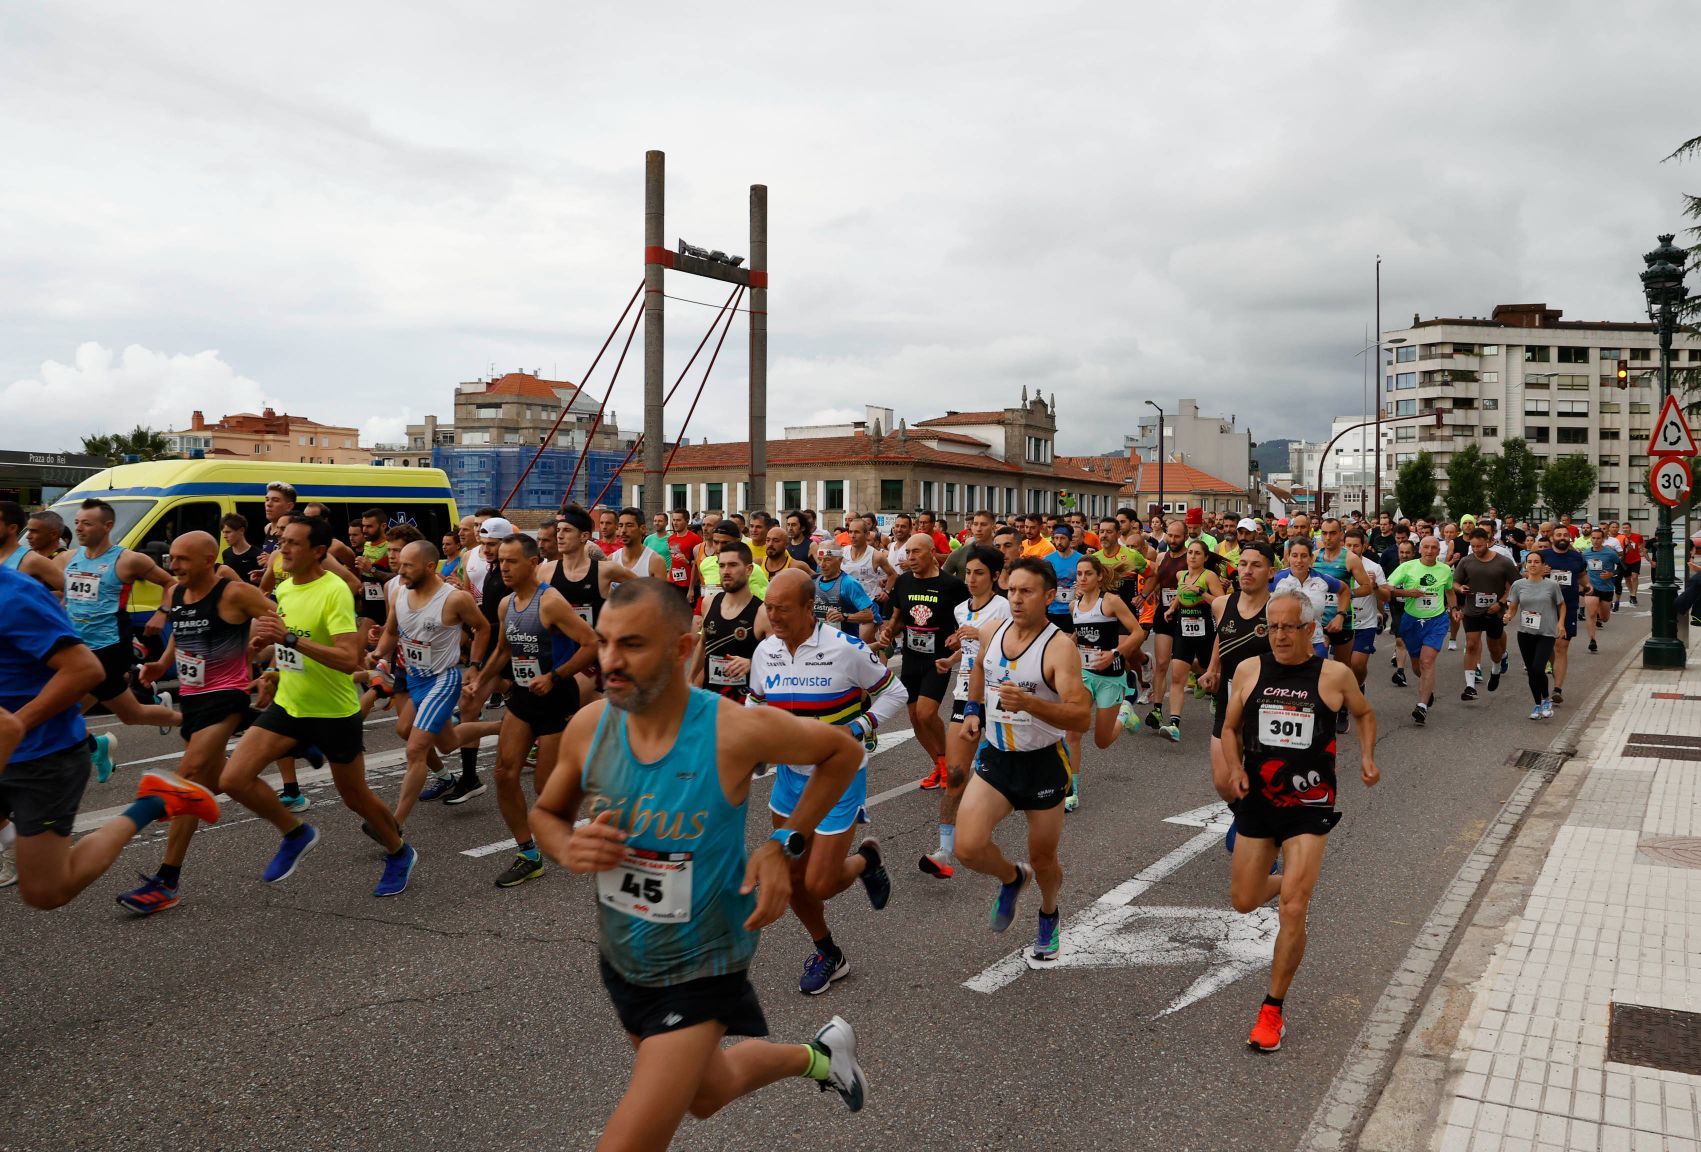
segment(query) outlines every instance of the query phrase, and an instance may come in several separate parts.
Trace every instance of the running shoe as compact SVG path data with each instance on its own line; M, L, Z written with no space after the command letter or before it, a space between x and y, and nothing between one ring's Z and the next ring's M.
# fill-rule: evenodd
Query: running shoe
M775 766L770 763L762 763L757 765L752 774L752 780L758 780L773 775L775 771Z
M0 890L17 884L17 874L15 854L15 848L0 849Z
M1460 697L1462 701L1473 701L1478 698L1478 694L1474 686L1467 686L1463 691Z
M160 706L176 712L176 702L171 691L161 691L156 694L156 703ZM166 724L158 726L159 735L169 735L174 730L172 725Z
M848 960L841 951L831 958L817 950L807 960L799 983L800 991L806 994L819 995L828 990L830 984L848 975L850 971Z
M1502 673L1497 665L1491 673L1486 686L1488 692L1493 693L1497 690L1501 679Z
M1001 883L991 911L991 930L996 933L1001 933L1007 930L1013 921L1020 893L1033 875L1032 867L1024 863L1017 863L1016 867L1018 874L1012 883Z
M1169 722L1161 726L1158 731L1161 735L1169 739L1173 743L1179 743L1181 736L1179 722L1174 719Z
M115 736L103 733L92 737L91 758L96 771L97 782L104 783L110 778L114 770L114 754L118 745Z
M528 748L525 761L527 765L536 767L538 751L535 743Z
M851 1025L836 1015L815 1037L811 1045L827 1055L830 1061L828 1078L820 1083L823 1091L831 1088L838 1092L851 1112L860 1111L864 1105L867 1083L856 1057L856 1038Z
M293 794L280 792L278 796L279 802L288 810L297 812L305 810L311 806L311 801L305 794L298 791Z
M1540 720L1544 718L1543 713L1542 706L1538 704L1533 708L1529 718L1533 720Z
M1638 606L1638 598L1634 595L1630 597L1630 602L1632 606Z
M469 780L465 777L458 777L449 793L443 799L444 804L454 806L465 803L485 793L486 787L481 778L475 775Z
M116 897L116 902L129 911L145 916L160 912L176 906L180 902L176 888L167 885L156 876L141 875L143 882L139 887Z
M1541 707L1542 719L1551 719L1553 715L1553 699L1543 700Z
M1138 731L1141 726L1141 720L1133 706L1125 699L1119 711L1119 723L1126 732L1133 733Z
M1060 937L1059 923L1061 910L1048 915L1041 911L1038 916L1038 929L1034 945L1028 954L1030 962L1045 964L1055 961L1059 953Z
M1231 820L1231 823L1226 832L1224 838L1224 846L1226 851L1232 855L1238 835L1237 830L1237 824Z
M954 875L954 863L952 855L943 849L936 850L920 858L918 867L921 871L937 879L951 879Z
M1066 812L1074 812L1079 808L1078 774L1071 772L1068 778L1068 788L1064 802L1064 808Z
M509 867L496 878L495 885L500 888L511 888L543 875L545 870L541 855L530 855L523 852L517 853Z
M1416 704L1411 714L1415 722L1421 725L1426 724L1427 713L1427 709L1423 703Z
M1408 686L1408 681L1404 669L1397 669L1393 674L1392 678L1392 683L1397 686L1403 688Z
M1591 653L1598 653L1598 645L1596 640L1590 639L1588 646L1588 651Z
M303 824L296 829L301 835L287 835L283 837L279 848L262 875L267 884L277 884L289 878L296 869L302 857L314 848L319 841L319 834L315 826Z
M882 910L889 901L892 888L890 876L884 866L877 838L869 837L863 840L856 850L866 860L866 865L859 878L875 910Z
M1153 707L1144 718L1144 725L1156 733L1162 726L1163 722L1163 718L1157 707Z
M1351 714L1348 708L1344 707L1338 710L1336 717L1337 727L1338 733L1347 733L1350 729Z
M200 784L183 778L174 772L145 772L138 782L137 797L158 796L164 803L167 817L192 816L208 824L216 823L220 815L220 808L215 794Z
M401 850L393 855L387 855L381 879L373 891L373 897L388 897L398 895L405 891L418 857L417 850L404 842Z
M1285 1032L1285 1025L1282 1009L1274 1005L1264 1004L1260 1009L1256 1022L1248 1036L1248 1044L1251 1049L1262 1053L1272 1053L1280 1049Z
M1555 686L1549 699L1550 704L1562 704L1564 701L1562 688Z
M442 799L453 790L457 777L450 774L445 773L433 775L422 791L419 798L422 803Z
M1509 670L1509 655L1502 657L1499 663L1498 673L1503 676L1507 674Z
M1450 639L1447 645L1447 651L1457 651L1457 641Z
M919 781L919 787L924 790L936 790L944 787L946 782L946 772L942 761L935 761L932 771Z

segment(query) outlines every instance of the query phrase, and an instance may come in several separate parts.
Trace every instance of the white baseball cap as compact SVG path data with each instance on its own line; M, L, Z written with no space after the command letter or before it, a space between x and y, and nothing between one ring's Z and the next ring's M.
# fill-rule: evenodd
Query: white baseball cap
M479 535L481 539L497 540L505 540L514 536L517 532L511 522L505 518L499 517L493 517L486 520L479 528Z
M1255 532L1259 530L1259 526L1257 522L1250 518L1242 518L1237 525L1237 529L1251 531Z

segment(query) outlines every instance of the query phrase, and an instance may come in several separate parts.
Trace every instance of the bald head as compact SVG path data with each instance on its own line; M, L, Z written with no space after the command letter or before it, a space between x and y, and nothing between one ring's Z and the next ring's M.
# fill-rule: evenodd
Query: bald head
M434 587L438 577L436 568L441 555L436 545L424 540L415 540L402 547L396 561L396 571L404 586L410 589L418 589L424 587Z
M211 587L213 574L218 564L219 542L209 533L202 531L189 531L176 536L171 542L168 567L178 581L198 591Z
M934 575L937 568L937 554L934 540L930 534L915 532L904 542L904 549L908 558L908 569L917 576L924 579Z

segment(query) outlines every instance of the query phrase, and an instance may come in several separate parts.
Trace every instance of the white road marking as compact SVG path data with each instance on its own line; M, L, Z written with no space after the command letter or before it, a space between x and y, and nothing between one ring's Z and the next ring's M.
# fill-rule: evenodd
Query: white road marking
M500 841L470 849L461 851L461 855L474 858L479 858L500 852L517 848L517 843L512 837Z
M1233 824L1233 815L1224 802L1217 801L1165 819L1165 823L1203 829L1210 828L1224 833Z

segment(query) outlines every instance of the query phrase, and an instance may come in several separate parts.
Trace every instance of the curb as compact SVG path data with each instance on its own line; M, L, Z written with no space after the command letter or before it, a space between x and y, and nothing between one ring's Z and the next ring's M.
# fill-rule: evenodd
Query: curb
M1363 1152L1406 1152L1428 1145L1437 1127L1454 1046L1471 1008L1475 983L1483 974L1506 926L1521 913L1549 849L1588 773L1529 771L1515 789L1443 893L1370 1014L1295 1151L1326 1152L1354 1147ZM1548 753L1570 758L1578 751L1579 737L1619 686L1642 652L1635 644L1548 746Z

